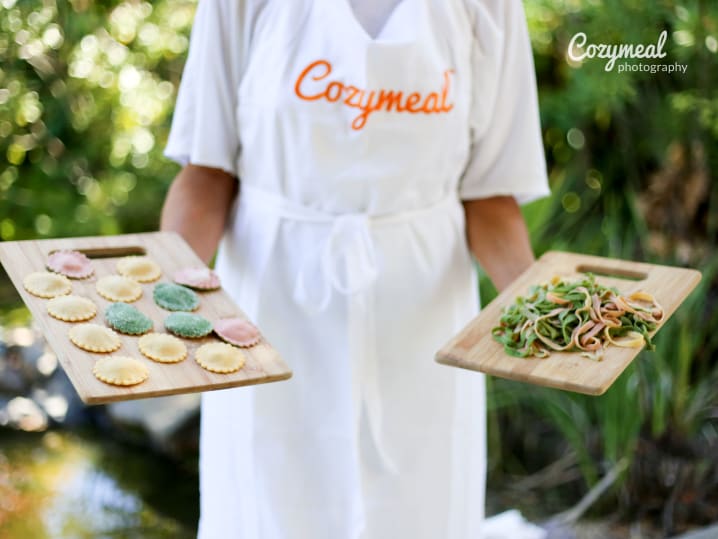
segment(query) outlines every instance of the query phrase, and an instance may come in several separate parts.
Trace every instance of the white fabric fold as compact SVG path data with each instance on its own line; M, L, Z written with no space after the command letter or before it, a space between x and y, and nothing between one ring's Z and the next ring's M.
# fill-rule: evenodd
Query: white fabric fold
M326 238L322 244L307 253L297 275L294 291L294 300L303 307L308 314L318 314L326 309L334 292L349 297L348 301L352 364L357 373L353 378L353 398L357 429L362 407L366 409L372 440L381 461L388 472L397 473L397 465L383 444L382 428L383 420L382 404L377 377L375 328L372 287L379 273L376 250L372 234L376 228L410 222L427 213L453 210L459 203L456 193L451 193L435 203L424 208L383 215L371 215L367 213L330 214L299 204L279 195L244 184L240 192L241 203L261 211L271 228L270 234L275 235L282 220L319 224L328 227ZM257 294L247 294L253 298ZM267 244L273 244L274 238Z

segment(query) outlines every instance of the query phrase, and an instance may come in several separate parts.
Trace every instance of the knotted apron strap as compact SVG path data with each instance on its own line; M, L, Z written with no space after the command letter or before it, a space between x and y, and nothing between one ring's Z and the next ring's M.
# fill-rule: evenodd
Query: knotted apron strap
M408 222L424 214L449 208L459 203L455 193L429 207L387 215L373 216L363 213L330 214L302 206L283 197L254 187L243 185L240 195L242 202L255 210L261 210L267 222L272 224L273 247L281 220L323 224L329 229L325 239L312 251L308 252L298 271L293 298L309 314L317 314L327 309L334 291L348 298L349 350L353 370L352 393L355 418L355 429L359 429L362 406L366 407L367 418L372 441L384 468L391 473L398 473L397 466L384 445L382 433L383 417L381 395L379 389L374 310L374 284L378 275L377 257L372 232L374 228ZM269 254L257 265L263 269Z

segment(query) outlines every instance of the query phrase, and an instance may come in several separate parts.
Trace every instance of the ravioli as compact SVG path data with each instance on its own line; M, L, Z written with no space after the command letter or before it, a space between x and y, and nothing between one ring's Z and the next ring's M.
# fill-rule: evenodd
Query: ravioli
M104 314L107 322L112 328L122 333L132 335L137 335L145 333L151 330L153 326L152 320L141 312L136 307L123 303L119 302L111 304L107 307Z
M109 275L99 279L96 284L96 290L104 298L114 302L134 302L142 296L142 288L137 282L127 277L116 275Z
M160 283L154 286L153 297L156 304L164 309L172 311L194 311L199 307L200 301L196 293L189 289L183 286L171 283Z
M93 370L95 377L105 383L113 385L124 386L136 385L145 381L149 376L149 372L146 366L139 361L131 357L125 356L111 356L101 358L96 361Z
M30 293L41 298L52 298L63 295L69 294L72 290L72 285L67 277L55 273L45 272L35 272L26 276L23 280L23 287Z
M89 299L72 295L65 295L50 299L47 303L47 312L52 316L57 319L68 322L77 322L89 320L94 317L97 311L96 305Z
M70 278L81 279L89 277L95 272L90 259L81 252L73 250L61 250L56 251L49 255L46 264L47 268L52 271L66 276Z
M179 339L171 335L156 333L150 333L141 337L138 342L138 346L141 353L152 360L162 363L176 363L184 360L187 356L187 349L184 343Z
M260 335L258 329L252 324L246 320L238 318L228 318L219 320L214 323L214 330L221 339L231 344L242 347L250 347L256 345L260 340Z
M120 348L121 342L116 332L109 328L93 323L82 323L71 328L68 334L70 339L77 347L90 352L105 353L112 352Z
M145 256L131 256L122 258L118 261L116 266L118 273L139 282L145 283L157 280L161 275L161 269L159 265L150 258Z
M197 268L190 267L179 270L174 274L173 279L175 283L199 290L215 290L221 288L221 283L218 275L210 269L205 267Z
M212 323L204 317L184 312L177 312L169 315L165 320L165 326L167 330L181 337L192 338L200 338L205 336L212 332Z
M241 369L244 365L246 361L245 357L240 349L226 343L212 343L204 345L197 349L195 356L196 362L203 368L211 372L223 374L235 372Z

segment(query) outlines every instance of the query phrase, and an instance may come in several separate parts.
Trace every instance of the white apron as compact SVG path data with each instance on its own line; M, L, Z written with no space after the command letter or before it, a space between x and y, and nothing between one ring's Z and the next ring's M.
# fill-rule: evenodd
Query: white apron
M477 285L466 243L458 183L469 157L470 43L453 39L446 29L468 26L462 12L446 9L434 14L430 0L403 0L374 40L359 25L345 0L314 0L305 10L288 3L270 11L272 40L258 36L239 89L237 119L241 144L239 200L216 264L224 285L294 370L290 381L202 395L200 538L273 539L476 539L483 515L485 471L485 399L482 375L436 365L432 354L478 311Z

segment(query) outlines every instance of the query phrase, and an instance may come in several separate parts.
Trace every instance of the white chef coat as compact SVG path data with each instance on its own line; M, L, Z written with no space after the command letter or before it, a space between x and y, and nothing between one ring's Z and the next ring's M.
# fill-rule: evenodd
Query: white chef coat
M373 38L356 19L348 0L200 0L166 154L180 162L224 169L240 178L240 193L218 255L217 268L225 287L290 364L295 375L287 382L203 394L202 400L200 537L250 539L477 538L483 515L485 472L485 399L482 375L436 365L432 354L478 312L476 279L466 243L461 200L509 193L524 201L548 193L540 135L533 63L520 0L402 0Z

